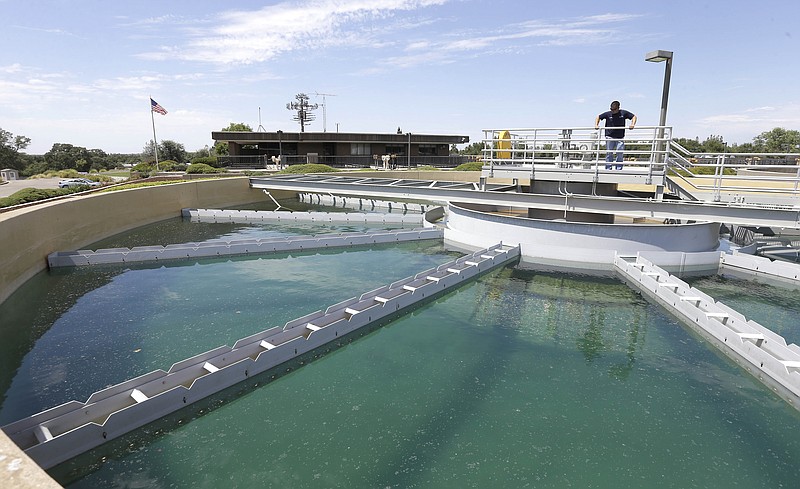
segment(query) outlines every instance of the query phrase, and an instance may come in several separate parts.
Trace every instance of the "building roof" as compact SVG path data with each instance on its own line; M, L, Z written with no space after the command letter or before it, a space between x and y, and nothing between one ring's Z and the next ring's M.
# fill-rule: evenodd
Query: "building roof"
M372 143L405 144L409 143L409 133L389 133L385 134L377 133L310 132L285 132L281 131L271 132L214 131L211 138L216 141L231 142L242 144L255 144L261 142L329 142L352 143ZM469 137L462 135L435 135L410 133L410 142L414 144L461 144L469 142Z

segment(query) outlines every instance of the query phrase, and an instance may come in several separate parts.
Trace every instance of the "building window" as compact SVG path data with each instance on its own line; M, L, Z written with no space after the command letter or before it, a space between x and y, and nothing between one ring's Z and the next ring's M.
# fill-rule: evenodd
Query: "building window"
M350 156L368 156L372 154L371 149L371 145L368 143L351 143L350 152Z
M437 145L432 145L420 144L418 150L420 156L437 156Z
M405 155L406 151L406 145L386 145L386 154L392 154Z

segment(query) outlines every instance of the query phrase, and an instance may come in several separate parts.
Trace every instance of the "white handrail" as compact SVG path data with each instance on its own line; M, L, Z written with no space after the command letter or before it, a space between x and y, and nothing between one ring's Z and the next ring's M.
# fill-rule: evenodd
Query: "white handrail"
M779 193L797 201L800 196L800 153L692 153L672 139L673 129L669 126L636 126L633 130L625 126L624 166L647 170L649 174L665 171L670 178L681 181L689 188L701 193L710 192L713 202L729 199L744 202L743 192ZM606 128L574 127L484 129L483 159L492 175L495 168L530 167L530 175L533 179L538 168L594 168L597 173L606 160L605 142Z

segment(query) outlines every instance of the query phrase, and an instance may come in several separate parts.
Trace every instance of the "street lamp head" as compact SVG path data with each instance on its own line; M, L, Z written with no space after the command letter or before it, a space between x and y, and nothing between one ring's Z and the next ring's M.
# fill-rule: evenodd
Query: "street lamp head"
M673 51L657 50L646 54L645 59L646 61L655 62L660 62L664 61L671 60L673 56Z

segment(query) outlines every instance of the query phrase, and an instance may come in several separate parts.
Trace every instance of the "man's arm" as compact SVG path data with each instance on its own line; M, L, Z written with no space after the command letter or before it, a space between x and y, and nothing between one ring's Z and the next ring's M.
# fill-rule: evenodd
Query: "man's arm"
M600 117L599 115L598 115L595 120L595 129L599 129Z
M637 119L636 115L632 115L634 116L631 119L631 123L629 129L634 129L635 125L636 125Z

